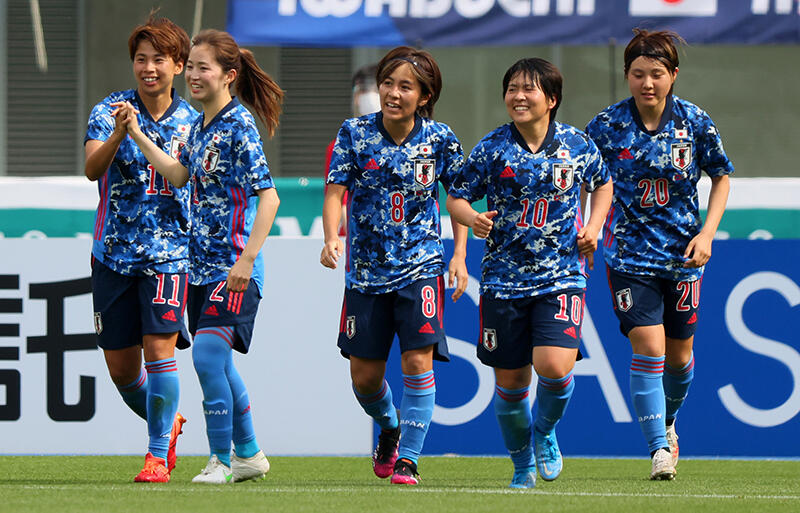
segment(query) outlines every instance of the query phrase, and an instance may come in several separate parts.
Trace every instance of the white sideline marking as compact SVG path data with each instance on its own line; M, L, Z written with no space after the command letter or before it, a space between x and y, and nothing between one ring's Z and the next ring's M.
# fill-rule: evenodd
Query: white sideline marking
M800 500L800 495L759 495L737 494L690 494L668 493L627 493L547 491L533 489L529 490L457 488L438 488L383 486L347 487L307 487L277 488L254 485L245 486L239 485L230 486L196 485L177 486L173 484L168 487L150 486L146 487L148 493L157 492L189 492L193 493L206 492L217 494L221 492L241 493L245 492L262 494L277 493L342 493L349 494L362 491L371 493L377 491L401 491L405 493L443 493L501 495L527 494L551 496L592 497L606 498L611 497L638 498L667 498L761 500ZM98 492L98 487L107 488L112 491L128 489L132 486L144 488L140 485L114 485L102 486L97 484L71 485L23 485L18 488L30 490L79 490L84 489L94 492Z

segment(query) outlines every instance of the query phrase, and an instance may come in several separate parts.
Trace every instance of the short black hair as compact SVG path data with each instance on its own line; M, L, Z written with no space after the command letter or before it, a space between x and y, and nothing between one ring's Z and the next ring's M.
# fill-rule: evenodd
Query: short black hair
M555 99L555 104L550 113L550 121L552 122L556 115L557 111L562 99L562 92L563 78L557 67L548 61L540 58L523 58L512 65L506 72L503 78L502 87L502 94L505 98L509 83L514 76L520 73L529 78L535 83L548 98Z

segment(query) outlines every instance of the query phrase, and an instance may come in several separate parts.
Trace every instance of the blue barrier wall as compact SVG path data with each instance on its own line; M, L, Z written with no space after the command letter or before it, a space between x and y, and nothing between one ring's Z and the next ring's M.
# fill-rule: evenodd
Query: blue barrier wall
M707 266L702 286L699 325L695 342L696 375L687 400L679 414L677 423L682 456L779 457L800 457L800 446L795 441L800 428L800 270L797 265L800 255L800 239L763 241L715 241L712 262ZM630 344L617 327L603 264L590 273L582 345L585 359L576 365L576 390L565 416L558 426L559 443L565 455L620 456L645 456L647 449L629 399ZM454 305L448 296L444 319L453 357L450 363L436 363L437 409L424 449L425 454L454 453L468 455L506 454L489 399L493 384L491 369L481 366L474 357L478 328L477 290L472 290ZM392 348L387 376L399 406L402 389L397 347ZM478 278L483 242L469 241L468 266L471 277Z

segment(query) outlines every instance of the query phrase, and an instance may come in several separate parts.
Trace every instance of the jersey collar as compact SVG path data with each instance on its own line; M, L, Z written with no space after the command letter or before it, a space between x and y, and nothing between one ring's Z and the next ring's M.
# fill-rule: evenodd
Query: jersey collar
M529 153L534 154L531 150L524 138L515 125L513 121L509 125L512 136L517 144L524 150ZM555 132L555 122L551 121L548 126L547 133L541 145L536 153L546 150L554 140Z
M653 136L662 131L671 118L673 109L673 95L669 94L666 98L665 107L660 119L658 127L654 130L649 130L644 126L634 100L633 97L629 98L628 102L631 113L634 120L639 129L649 135Z
M383 113L379 111L376 113L375 122L378 129L385 139L392 144L396 144L391 136L385 128L383 121ZM403 145L410 141L421 129L422 117L415 113L414 126L411 131L398 147Z
M205 131L210 130L212 126L222 118L225 114L239 105L241 105L237 97L233 97L229 103L219 111L209 123L205 126L203 126L204 120L204 113L201 113L199 120L200 122L201 132Z
M135 99L139 106L140 113L147 119L154 122L159 122L166 119L171 116L180 105L180 97L175 94L175 89L171 88L171 97L172 101L170 105L163 115L159 119L158 121L154 120L142 100L136 89L132 90L134 91Z

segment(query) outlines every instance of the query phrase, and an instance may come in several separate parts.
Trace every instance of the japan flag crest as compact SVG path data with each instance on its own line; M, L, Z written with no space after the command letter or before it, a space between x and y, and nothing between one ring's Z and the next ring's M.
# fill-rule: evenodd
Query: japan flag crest
M484 328L482 336L482 344L485 349L490 352L496 349L498 344L497 339L496 330L489 328Z
M616 305L619 310L623 312L627 312L633 305L631 290L630 288L626 288L615 292Z
M629 0L629 15L633 17L650 16L674 16L678 17L687 16L694 16L703 17L714 16L718 13L717 4L717 0Z
M210 145L205 148L202 161L202 168L207 172L213 171L217 166L219 160L220 152L216 147Z

